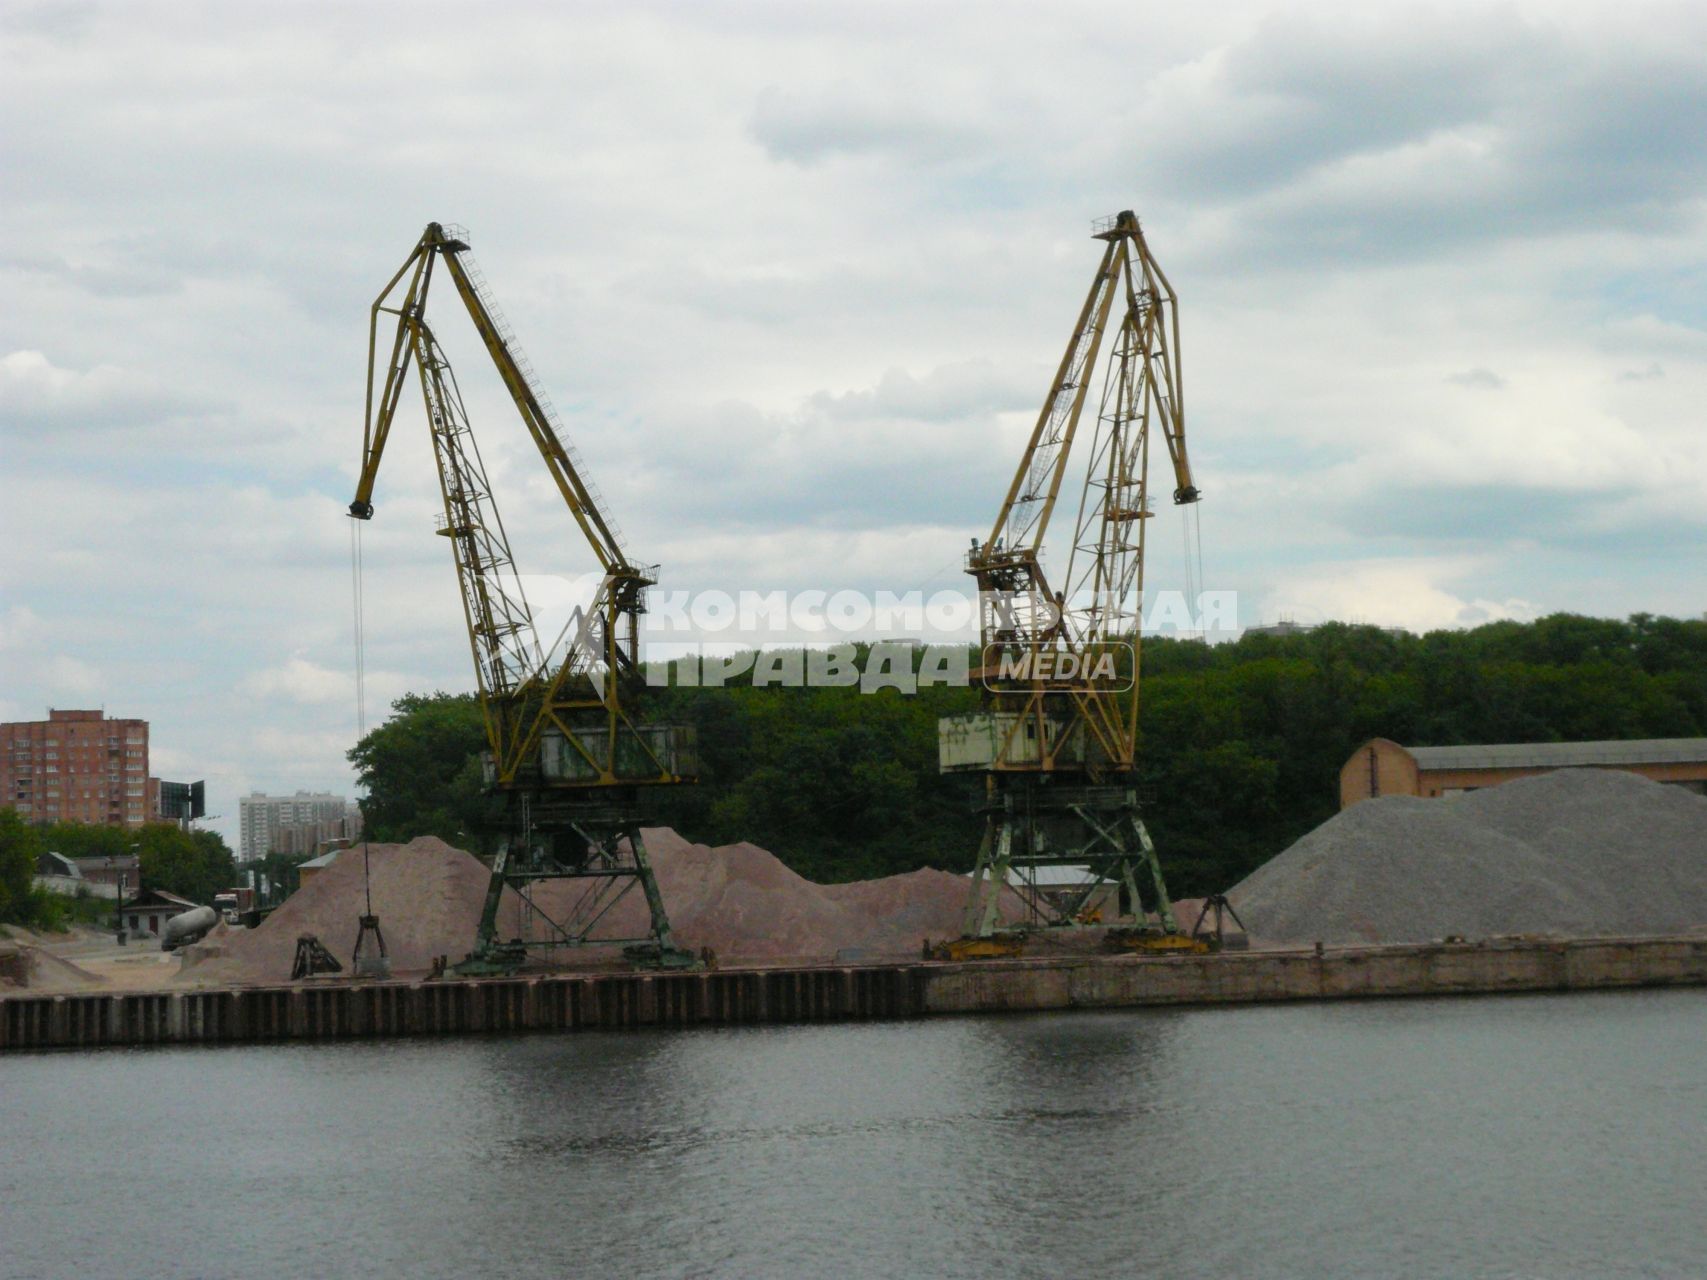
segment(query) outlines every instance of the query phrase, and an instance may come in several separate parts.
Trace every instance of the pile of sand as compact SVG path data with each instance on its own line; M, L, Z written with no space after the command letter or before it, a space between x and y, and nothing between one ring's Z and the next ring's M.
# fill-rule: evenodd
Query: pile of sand
M1272 943L1424 942L1458 934L1471 939L1514 934L1569 936L1672 934L1707 930L1707 798L1618 770L1563 770L1449 798L1390 797L1356 803L1307 835L1229 891L1230 899L1256 939Z
M769 852L747 843L714 848L689 842L665 827L642 832L679 946L712 949L723 963L743 961L857 962L918 957L924 939L958 936L969 887L965 877L933 870L844 885L821 885L800 877ZM373 844L366 847L373 910L380 920L395 973L425 971L439 955L457 963L472 949L490 873L478 858L426 836L403 845ZM366 898L360 846L315 875L256 930L218 928L185 954L185 979L196 982L271 983L288 979L300 934L313 933L348 969ZM637 887L606 917L600 933L643 937L649 924L645 902ZM533 895L540 912L565 920L585 882L559 881L540 884ZM508 891L500 906L500 935L508 938L522 932L524 906ZM610 957L581 952L588 961Z
M713 848L688 842L670 829L648 829L643 834L678 943L692 949L710 947L721 958L748 960L860 961L918 957L924 939L958 935L970 887L965 877L929 869L881 879L837 885L821 885L799 876L768 851L748 843ZM643 915L630 917L636 926L643 926Z
M300 934L312 934L343 963L347 974L370 890L373 913L378 916L394 971L426 970L440 954L458 960L472 948L489 874L476 858L433 837L420 837L406 844L373 844L345 853L315 875L254 930L218 926L200 943L183 951L185 974L197 982L274 982L289 979Z
M95 989L105 985L102 978L37 946L6 943L0 945L0 994L28 990L34 992L71 992Z

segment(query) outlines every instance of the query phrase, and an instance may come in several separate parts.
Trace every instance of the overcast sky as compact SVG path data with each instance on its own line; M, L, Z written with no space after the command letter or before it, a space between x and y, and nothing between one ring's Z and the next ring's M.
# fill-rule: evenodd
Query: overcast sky
M1187 423L1199 487L1205 586L1239 592L1243 620L1343 618L1430 629L1557 611L1701 614L1707 598L1707 6L1677 5L818 5L1 4L0 719L90 704L153 721L155 773L208 780L217 827L234 837L239 793L351 785L343 755L354 739L348 505L360 446L367 306L431 219L467 224L478 259L632 546L673 588L910 590L959 586L961 549L988 526L1098 260L1091 219L1132 207L1180 296ZM370 721L400 692L473 685L418 401L406 400L365 541ZM449 309L438 325L459 368L523 571L588 568L532 450ZM1151 584L1179 585L1181 530L1171 509L1158 522Z

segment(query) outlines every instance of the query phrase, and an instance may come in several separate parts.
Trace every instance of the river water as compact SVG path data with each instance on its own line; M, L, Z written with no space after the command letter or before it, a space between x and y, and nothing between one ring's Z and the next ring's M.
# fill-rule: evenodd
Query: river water
M1707 992L1681 991L1021 1016L878 1024L22 1055L0 1057L0 1277L672 1276L1311 1276L1574 1277L1707 1275Z

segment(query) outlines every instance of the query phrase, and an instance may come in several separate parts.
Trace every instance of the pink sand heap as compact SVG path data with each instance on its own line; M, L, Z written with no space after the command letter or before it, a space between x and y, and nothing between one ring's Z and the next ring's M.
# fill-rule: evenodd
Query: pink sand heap
M877 880L838 885L821 885L797 875L771 853L747 842L713 849L689 843L668 828L643 832L679 944L692 948L710 947L722 958L753 960L859 961L917 957L926 937L958 936L969 887L965 877L929 869Z
M8 963L0 963L0 986L12 990L31 990L49 992L70 992L94 989L106 985L105 979L38 946L5 944L5 958Z
M369 844L367 848L373 911L379 918L394 971L425 971L440 954L459 960L472 948L489 875L478 859L433 837L420 837L406 844ZM217 928L203 944L186 950L185 974L196 981L255 983L284 981L290 974L299 935L312 934L348 968L365 905L363 848L357 845L315 875L254 930Z
M689 842L665 827L643 831L678 944L692 950L710 947L721 961L860 962L918 957L924 940L958 936L969 886L963 876L930 869L854 884L822 885L804 879L767 851L748 843L713 848ZM490 873L477 858L429 836L403 844L367 845L372 897L396 974L425 971L439 955L457 963L472 949ZM288 978L299 934L312 933L348 968L365 900L361 846L340 855L254 930L217 929L200 947L188 949L185 978L197 982L272 983ZM638 937L647 931L645 900L636 887L606 918L600 933ZM585 883L548 880L534 894L540 912L564 920ZM523 903L507 891L500 907L500 936L516 936L522 923ZM585 961L609 960L609 953L581 952ZM574 964L577 953L564 953L562 964Z

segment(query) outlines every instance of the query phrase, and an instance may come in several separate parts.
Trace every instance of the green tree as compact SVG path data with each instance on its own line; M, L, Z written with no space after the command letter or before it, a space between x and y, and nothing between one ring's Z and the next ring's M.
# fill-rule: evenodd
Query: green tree
M135 832L143 886L179 895L199 904L209 904L215 894L234 885L236 876L235 860L230 849L217 833L201 830L186 832L172 823L151 823Z
M37 913L33 881L41 846L39 833L24 822L14 807L0 808L0 922L27 924L33 923Z
M500 812L497 802L485 792L479 755L487 748L484 723L478 701L473 695L440 693L405 696L394 702L390 719L364 737L348 754L367 793L361 802L366 833L376 841L406 841L418 835L432 835L483 854L492 850L491 832Z
M43 848L70 858L124 856L131 852L135 837L132 832L122 827L74 822L57 822L42 825L39 829Z
M300 887L300 866L314 855L304 853L294 854L269 851L256 865L263 879L274 887L271 902L279 901L293 893Z

